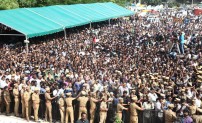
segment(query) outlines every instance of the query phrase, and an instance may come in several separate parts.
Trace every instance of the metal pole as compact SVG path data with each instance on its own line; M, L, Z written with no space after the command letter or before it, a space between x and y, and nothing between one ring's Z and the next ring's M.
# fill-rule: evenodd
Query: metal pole
M193 6L193 0L192 1L192 8Z
M64 27L64 35L65 41L67 39L66 34L66 29Z
M0 36L24 36L26 35L20 34L0 34Z
M28 45L29 43L27 35L25 38L26 38L24 42L26 45L26 51L28 55L29 50Z
M110 19L108 21L109 23L109 27L110 25Z
M92 26L91 23L90 21L90 23L90 30Z

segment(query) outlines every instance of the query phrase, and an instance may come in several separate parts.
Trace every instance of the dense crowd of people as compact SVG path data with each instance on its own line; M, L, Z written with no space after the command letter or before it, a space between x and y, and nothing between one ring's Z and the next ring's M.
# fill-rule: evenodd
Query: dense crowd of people
M196 123L202 123L202 51L202 24L195 20L191 20L188 16L182 20L175 19L169 20L173 17L169 13L165 13L159 17L160 22L150 22L144 17L133 16L128 18L116 19L112 21L110 25L106 24L95 24L94 28L78 29L72 29L68 33L66 39L58 37L48 41L43 41L31 44L27 54L25 46L10 48L6 45L1 49L0 56L0 96L1 112L6 106L6 116L11 112L10 105L13 101L13 109L15 116L21 116L29 121L33 111L35 121L39 121L38 112L42 112L41 107L42 102L45 108L45 121L53 122L52 113L52 109L56 106L58 107L58 112L54 112L53 115L60 112L60 119L61 123L75 122L80 123L108 123L121 120L125 123L138 123L138 111L152 110L164 112L165 123L171 123L176 121L180 117L180 122L187 123L195 122ZM58 103L52 107L53 101Z

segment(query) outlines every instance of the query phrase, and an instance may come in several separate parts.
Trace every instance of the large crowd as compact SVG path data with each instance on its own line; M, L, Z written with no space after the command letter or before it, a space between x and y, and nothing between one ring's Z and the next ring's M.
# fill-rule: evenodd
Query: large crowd
M10 105L13 100L14 106L14 115L24 117L28 122L30 119L32 109L35 121L39 121L38 114L42 100L45 106L45 120L53 123L52 116L60 112L60 117L61 123L75 122L80 123L105 123L114 122L108 119L122 120L125 123L138 123L138 111L151 110L160 111L164 112L165 123L173 123L180 117L182 123L202 123L202 51L202 23L187 16L182 19L173 18L169 12L160 15L158 22L149 22L145 17L133 16L127 18L115 19L110 24L100 23L91 28L81 29L77 28L67 32L67 39L59 37L46 41L30 44L28 54L24 46L12 48L5 46L1 48L0 57L0 102L1 112L6 107L6 116L11 112ZM57 102L58 112L52 113L52 104L53 100ZM96 118L96 111L99 111L99 118Z

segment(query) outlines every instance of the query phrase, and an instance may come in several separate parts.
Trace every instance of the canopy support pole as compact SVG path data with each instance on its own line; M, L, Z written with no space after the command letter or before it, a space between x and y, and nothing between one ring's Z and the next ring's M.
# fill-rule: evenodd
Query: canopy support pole
M64 27L64 37L65 41L67 38L66 33L66 29Z
M90 23L90 30L92 28L91 21Z
M28 55L29 51L29 48L28 47L29 41L27 36L25 36L25 38L24 42L26 45L26 52Z
M109 27L110 25L110 19L108 21L109 23Z
M0 36L24 36L26 35L20 34L0 34Z

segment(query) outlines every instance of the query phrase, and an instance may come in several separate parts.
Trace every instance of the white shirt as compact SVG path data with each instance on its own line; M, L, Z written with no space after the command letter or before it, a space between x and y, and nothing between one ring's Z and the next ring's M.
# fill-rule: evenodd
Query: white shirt
M31 86L31 92L34 92L35 88L35 86Z
M53 92L53 96L56 96L58 92L59 91L55 90Z
M156 104L156 108L157 110L161 110L161 103L158 101Z
M62 87L60 90L59 88L58 94L57 92L56 96L60 96L60 94L64 93L64 89Z
M9 79L11 79L11 75L7 75L6 78L7 79L11 80Z
M15 75L15 79L16 81L20 79L20 75Z
M129 94L129 90L128 87L125 87L125 88L122 86L119 87L120 93L122 96L123 94L124 93L122 92L127 91L127 96Z
M150 93L148 95L150 101L155 102L157 101L155 100L159 97L154 93L155 94Z
M8 85L5 80L0 80L0 88L4 88L5 86L9 86Z
M151 103L145 102L143 104L143 108L146 109L154 109L154 105L151 101Z
M197 99L196 98L195 103L198 108L201 107L201 100Z
M40 84L41 82L41 80L40 79L36 79L37 87L41 88Z

